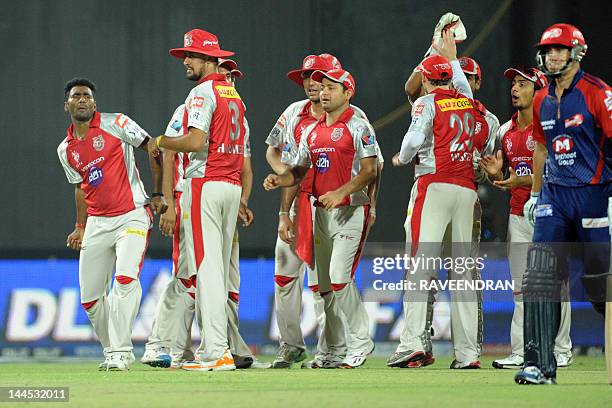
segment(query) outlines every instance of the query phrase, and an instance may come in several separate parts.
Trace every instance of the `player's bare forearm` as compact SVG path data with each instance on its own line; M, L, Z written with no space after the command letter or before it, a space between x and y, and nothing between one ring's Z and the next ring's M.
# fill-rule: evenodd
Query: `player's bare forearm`
M413 71L408 79L405 84L405 91L409 100L411 104L417 99L425 94L422 85L422 74L417 71Z
M383 163L379 163L377 166L377 174L375 180L369 184L368 189L368 195L371 207L374 208L376 207L377 199L380 188L383 167L384 167Z
M540 192L542 187L543 181L543 175L545 163L547 156L547 149L545 145L537 142L536 147L533 154L533 165L532 186L531 190L536 193Z
M161 136L156 140L159 147L172 150L179 152L198 152L203 151L208 140L209 134L199 129L190 126L188 133L184 135L176 137L169 137Z
M253 179L253 174L252 165L250 157L245 157L243 163L241 174L241 186L242 184L241 202L246 206L248 206L248 202L252 191Z
M159 154L156 158L150 151L148 155L149 159L149 163L151 171L152 177L152 192L158 192L162 191L163 168L162 164L162 160L163 154Z
M357 176L339 188L337 191L345 197L364 188L375 180L377 173L376 157L369 157L360 159L360 170Z
M75 197L76 219L76 224L84 225L87 220L87 205L85 201L84 192L81 188L79 184L75 184Z
M277 148L272 146L268 146L266 153L266 159L273 171L277 174L281 174L290 167L281 161L281 151Z
M281 192L280 207L280 212L289 212L290 209L300 188L299 184L289 187L282 188Z

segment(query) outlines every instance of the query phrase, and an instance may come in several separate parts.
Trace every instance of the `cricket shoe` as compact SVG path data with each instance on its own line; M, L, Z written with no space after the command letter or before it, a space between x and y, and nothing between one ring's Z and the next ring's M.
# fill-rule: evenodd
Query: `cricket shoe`
M455 359L451 364L449 368L452 369L479 369L481 368L481 364L479 360L463 362L459 362L459 361Z
M226 350L220 359L213 360L209 361L205 361L198 359L191 361L183 363L181 368L188 371L199 371L203 372L214 371L228 371L235 370L236 366L234 360L230 351Z
M505 358L492 361L492 366L497 369L504 369L519 368L523 367L524 361L523 357L519 355L515 354L511 354L511 355Z
M128 371L130 365L136 360L132 352L115 352L111 354L107 366L106 371Z
M571 351L567 351L569 352L561 353L555 353L555 358L557 363L557 367L560 368L564 368L568 367L572 364L573 360L573 355Z
M283 368L290 368L293 363L297 363L302 361L306 359L307 355L305 350L298 347L293 346L286 344L282 344L279 349L277 355L275 359L272 363L271 367L276 369Z
M426 352L419 350L420 351L409 350L407 351L400 351L396 352L388 358L387 362L387 366L392 367L408 367L408 365L412 363L416 363L422 360L426 357Z
M527 366L517 372L514 379L517 384L524 385L551 385L556 384L556 379L552 377L548 377L544 375L540 369L536 366Z
M250 369L270 369L271 367L271 363L269 362L263 362L256 359L254 359L252 365L251 363Z
M159 347L158 348L150 349L146 350L141 360L142 363L153 367L167 368L171 367L172 357L167 347Z
M415 361L411 361L404 365L401 365L398 367L403 368L419 368L427 366L432 364L435 362L435 358L433 357L432 353L428 352L425 352L425 357L420 360Z
M98 369L101 371L106 371L108 367L108 364L110 360L110 352L104 350L104 360L103 362L99 364Z
M323 368L324 360L325 356L320 356L318 355L312 360L302 362L301 367L303 369L316 369Z
M344 358L338 367L338 368L349 369L357 368L363 365L366 360L368 355L372 354L375 348L375 344L372 344L372 347L369 352L364 352L362 351L358 352L348 353Z
M234 355L232 354L236 368L239 369L247 369L251 367L253 363L253 357L251 356L246 356Z
M323 362L323 368L326 369L331 369L340 368L344 360L345 356L343 356L332 354L327 354L324 358L322 364Z

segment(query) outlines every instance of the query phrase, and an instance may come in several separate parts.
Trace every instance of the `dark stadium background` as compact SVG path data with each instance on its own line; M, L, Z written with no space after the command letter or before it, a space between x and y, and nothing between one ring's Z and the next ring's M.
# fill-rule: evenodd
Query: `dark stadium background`
M182 44L184 33L192 28L203 28L218 35L223 48L233 50L245 78L236 87L248 106L255 179L251 205L256 215L255 226L241 235L241 250L244 257L272 256L276 233L278 193L264 193L260 183L269 171L264 155L266 135L286 105L303 97L303 92L285 77L286 71L299 67L305 54L329 52L337 56L357 80L355 104L363 108L374 123L405 103L404 82L429 45L432 30L440 15L449 10L460 15L468 30L468 39L458 50L472 49L483 70L483 88L477 96L503 122L510 118L509 83L501 76L504 69L513 64L534 65L534 44L543 30L553 22L568 22L580 27L590 47L582 67L609 82L611 77L609 31L610 1L420 1L366 0L186 2L154 0L146 2L112 0L100 1L59 1L29 0L3 3L0 17L0 41L3 55L0 61L2 128L3 133L2 184L4 193L0 257L6 258L77 257L65 248L65 241L74 224L73 188L67 183L56 154L56 147L64 137L69 118L63 111L63 83L75 76L87 76L98 85L97 102L100 111L127 113L154 136L162 133L175 107L183 102L193 83L186 80L181 60L168 56L168 49ZM378 207L378 220L369 241L403 241L403 225L413 172L386 166ZM488 188L482 198L484 209L483 240L504 241L506 232L507 194ZM376 132L386 160L392 158L410 121L406 114ZM148 256L168 258L170 254L170 241L154 233ZM150 186L143 153L139 155L142 173Z

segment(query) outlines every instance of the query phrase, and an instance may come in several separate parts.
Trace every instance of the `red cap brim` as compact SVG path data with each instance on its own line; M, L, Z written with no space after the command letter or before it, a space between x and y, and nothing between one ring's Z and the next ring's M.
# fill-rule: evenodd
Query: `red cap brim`
M296 83L299 87L303 87L303 80L301 76L304 70L300 69L296 69L298 70L293 70L287 73L287 78Z
M241 71L237 69L234 69L230 71L231 75L237 78L242 78L244 76L242 72Z
M504 71L504 76L508 79L512 80L518 75L519 75L529 81L535 83L535 81L530 77L526 74L519 70L515 68L509 68Z
M177 58L184 59L185 57L185 53L188 52L194 53L216 57L226 57L234 55L236 53L229 51L221 50L217 50L203 51L202 49L189 47L183 48L176 48L169 51L170 55Z

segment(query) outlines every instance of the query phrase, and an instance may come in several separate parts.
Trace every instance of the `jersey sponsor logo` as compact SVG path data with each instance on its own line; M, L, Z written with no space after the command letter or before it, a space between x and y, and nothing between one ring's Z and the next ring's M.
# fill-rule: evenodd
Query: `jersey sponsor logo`
M424 105L422 104L418 104L414 109L413 117L414 116L421 115L424 109Z
M318 155L318 157L315 166L317 170L317 172L323 174L327 172L329 170L330 166L330 159L328 155L323 152Z
M240 99L240 97L235 88L231 86L219 86L221 85L215 86L215 87L220 97L234 99Z
M606 90L605 92L606 98L604 101L607 111L611 111L612 109L612 91L610 90Z
M146 231L134 228L129 227L125 230L124 231L124 235L137 235L143 237L147 236L146 235Z
M181 129L182 125L182 121L176 120L169 126L176 131L178 132Z
M507 138L506 141L506 149L509 153L512 149L513 144L511 139L509 138Z
M565 119L565 128L572 127L576 127L580 126L583 122L585 117L581 114L576 114L569 119Z
M609 226L609 222L608 217L603 217L599 218L584 218L581 220L583 229L584 228L608 228Z
M532 174L532 170L527 162L521 162L516 165L515 170L517 176L528 176Z
M90 162L82 168L83 173L84 172L91 168L93 166L105 160L104 156L100 156L102 157L99 157Z
M537 205L535 212L535 217L538 218L545 217L549 217L553 215L553 208L551 204L539 204L541 205Z
M369 133L365 133L361 138L361 140L363 147L374 145L375 140L373 135L368 132Z
M99 135L93 138L93 148L97 151L101 151L104 149L105 141L102 134Z
M281 131L276 125L271 131L269 137L269 138L274 139L276 139L280 133Z
M283 128L285 127L286 119L285 115L281 115L281 116L277 122L277 126L282 129Z
M480 122L476 122L475 129L475 134L479 134L481 132L482 128L482 123Z
M471 102L468 98L450 98L448 99L444 99L436 101L436 103L441 111L443 112L451 110L461 110L474 108Z
M541 121L541 126L543 130L552 130L555 124L555 120L553 119L545 121Z
M534 151L536 147L536 143L531 133L530 135L528 135L526 142L526 146L529 151Z
M102 183L103 179L103 171L100 167L92 166L89 172L88 177L88 184L93 187L97 187L98 186Z
M221 143L217 149L216 151L219 153L230 154L235 154L244 155L244 146L241 144L231 144Z
M202 43L202 45L206 47L207 46L216 46L218 45L218 41L204 40Z
M79 153L75 151L71 151L71 155L73 160L75 163L76 167L80 167L82 163L81 163L80 159L80 155Z
M343 128L336 128L332 131L331 136L331 140L335 142L339 141L342 138L343 134Z
M554 138L552 142L555 153L554 157L557 162L559 166L569 166L573 165L577 156L577 152L573 151L574 145L573 139L567 135L560 135Z
M283 152L290 152L292 149L292 143L291 143L288 142L283 144L282 149Z
M200 108L204 106L204 97L193 97L190 102L189 104L190 108Z
M317 133L316 132L312 132L310 135L309 145L315 144L314 143L317 137Z

